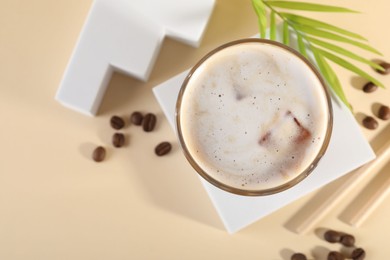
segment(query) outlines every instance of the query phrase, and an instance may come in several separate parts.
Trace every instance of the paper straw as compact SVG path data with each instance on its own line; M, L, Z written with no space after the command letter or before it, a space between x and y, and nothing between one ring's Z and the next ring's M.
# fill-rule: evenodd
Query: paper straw
M386 179L374 193L356 210L349 214L349 216L343 219L345 222L355 227L358 227L362 225L362 224L380 204L386 196L388 194L390 185L390 175L386 177ZM387 173L382 173L385 174L389 174Z
M337 204L363 179L373 171L374 171L376 167L389 158L390 152L390 139L378 151L375 159L350 173L344 182L330 193L328 193L320 200L316 199L311 201L288 221L285 226L290 230L296 233L301 234L305 233L320 221L325 216L330 212L333 207ZM382 194L378 194L378 198L382 196ZM366 216L362 216L363 219Z

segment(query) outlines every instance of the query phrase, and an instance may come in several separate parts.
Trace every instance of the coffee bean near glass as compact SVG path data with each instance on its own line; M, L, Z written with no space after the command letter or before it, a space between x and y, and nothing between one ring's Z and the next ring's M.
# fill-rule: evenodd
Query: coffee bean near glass
M234 41L223 45L210 52L193 67L183 82L176 102L176 126L180 144L186 158L199 175L218 188L235 194L247 196L260 196L282 192L296 185L306 178L317 165L327 149L331 136L333 121L332 105L325 81L312 63L292 48L274 41L253 38Z
M142 126L144 131L146 132L150 132L154 130L156 123L157 119L156 115L152 113L147 113L149 114L146 114L142 121Z

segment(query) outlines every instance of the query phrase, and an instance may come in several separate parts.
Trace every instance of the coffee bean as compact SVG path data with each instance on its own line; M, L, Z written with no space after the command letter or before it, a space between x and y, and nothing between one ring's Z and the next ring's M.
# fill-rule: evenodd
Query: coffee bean
M333 230L329 230L324 233L324 239L329 242L332 243L336 243L340 241L341 235L339 232Z
M145 132L149 132L153 131L154 128L156 124L156 116L154 114L150 113L147 113L143 119L143 129Z
M118 148L123 146L125 143L125 138L124 134L120 133L115 133L112 138L112 143L114 147L118 147Z
M364 85L363 90L366 93L371 93L375 91L376 89L377 91L378 86L377 86L373 83L372 82L368 82L368 83Z
M378 64L384 68L384 71L376 70L378 73L385 75L388 74L390 74L390 63L385 62L381 62Z
M290 259L293 260L307 260L307 258L304 254L300 253L294 253L291 257Z
M378 123L373 117L369 116L368 116L364 118L362 122L364 127L365 126L368 129L372 130L377 128L378 127Z
M339 252L335 251L331 251L331 253L330 251L327 257L327 260L343 260L345 259L344 255Z
M390 108L388 106L382 105L379 110L378 113L378 117L383 120L387 120L390 119Z
M123 119L121 117L117 116L112 116L110 120L110 123L113 128L118 130L124 127L125 123Z
M130 120L133 124L138 126L142 124L143 118L143 116L140 112L136 111L131 114Z
M172 147L172 145L168 142L163 142L161 143L155 147L155 154L159 156L162 156L167 154L171 151Z
M355 242L355 237L351 235L347 234L344 234L341 236L340 243L347 247L351 247L354 246Z
M104 160L105 159L106 151L104 147L100 146L98 146L93 152L92 157L95 162L100 162Z
M365 259L366 254L364 249L360 248L357 248L352 251L351 258L354 260L361 260Z

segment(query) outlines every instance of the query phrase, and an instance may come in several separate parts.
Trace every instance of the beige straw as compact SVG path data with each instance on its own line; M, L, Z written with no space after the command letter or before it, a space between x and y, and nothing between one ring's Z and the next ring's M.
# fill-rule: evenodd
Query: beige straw
M380 204L386 197L390 189L389 190L390 184L390 176L387 176L386 177L385 181L380 184L378 189L361 205L360 205L358 209L353 211L348 214L349 215L342 220L345 221L345 222L355 227L358 227L362 225L362 224ZM387 174L388 175L388 173L383 172L383 174ZM372 185L374 184L370 184L368 185Z
M333 207L359 183L366 176L370 174L376 167L389 158L390 152L390 139L379 150L375 159L350 173L346 178L347 178L343 183L331 192L326 194L320 199L311 200L308 204L290 219L285 226L290 230L296 233L301 234L305 233L320 221L324 216L328 214ZM366 213L357 213L357 219L364 218ZM383 197L382 193L375 196L379 198ZM384 191L388 189L383 186Z

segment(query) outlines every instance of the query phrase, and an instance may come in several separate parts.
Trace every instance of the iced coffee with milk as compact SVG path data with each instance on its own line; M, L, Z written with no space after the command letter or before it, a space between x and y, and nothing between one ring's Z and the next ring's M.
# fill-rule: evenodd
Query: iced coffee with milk
M181 145L188 160L199 174L214 185L227 191L242 195L265 195L282 191L294 185L303 179L310 173L326 150L330 137L332 125L332 116L330 99L323 81L319 74L311 64L295 51L283 45L266 40L246 39L224 45L210 53L193 68L183 84L177 103L177 128Z

